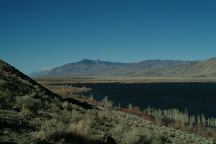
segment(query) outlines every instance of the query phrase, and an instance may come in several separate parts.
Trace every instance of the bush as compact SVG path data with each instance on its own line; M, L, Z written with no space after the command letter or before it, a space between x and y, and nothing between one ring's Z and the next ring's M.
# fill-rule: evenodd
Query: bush
M119 142L122 140L122 132L124 131L125 127L124 128L123 124L120 124L116 125L112 130L111 128L111 132L110 132L113 137Z
M76 121L73 120L75 119L68 119L73 115L69 115L71 116L66 119L68 120L64 120L59 118L54 118L50 120L45 120L47 121L42 122L40 130L32 133L34 140L41 142L50 141L48 142L64 141L68 141L72 140L73 141L75 137L80 139L84 139L86 140L90 139L91 130L91 126L92 122L91 119L83 119Z
M134 127L135 128L130 129L129 131L124 134L124 139L126 144L134 144L138 142L140 138L139 136L140 132L139 129Z
M108 99L108 97L104 97L104 99L102 101L102 106L108 109L111 109L113 106L113 102Z
M37 113L37 112L39 109L41 105L41 100L39 99L35 99L30 96L23 96L21 97L17 97L16 99L18 106L21 106L23 110L25 109L31 111L33 113Z
M67 127L68 126L60 121L55 120L57 119L50 119L52 120L47 120L43 122L42 121L41 128L39 131L33 133L33 138L37 141L46 141L44 140L50 141L56 136L54 135L58 135L58 133L60 133L64 132Z
M85 137L89 137L89 134L91 134L91 123L92 123L90 119L89 120L85 119L86 120L81 120L76 123L71 123L68 128L67 130L69 133L73 133L80 136Z
M96 101L93 96L94 95L91 95L88 100L89 103L95 105L96 105Z
M65 110L72 110L72 107L70 103L69 102L65 102L62 104L62 108Z
M148 130L138 127L134 127L128 126L124 124L117 124L116 127L111 130L111 134L115 139L118 143L131 144L151 144L153 140L152 134Z
M5 109L10 108L14 105L15 101L15 98L9 90L5 90L7 91L2 92L4 91L0 91L0 108L1 108Z
M131 111L133 107L132 104L129 104L128 107L129 111Z

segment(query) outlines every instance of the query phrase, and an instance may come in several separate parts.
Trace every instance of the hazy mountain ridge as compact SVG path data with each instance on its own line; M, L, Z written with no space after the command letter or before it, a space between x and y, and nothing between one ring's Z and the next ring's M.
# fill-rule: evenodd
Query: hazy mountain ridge
M70 63L50 70L42 71L35 73L31 73L30 76L35 77L101 77L105 76L110 77L216 77L216 58L211 58L211 59L200 61L192 61L170 60L147 60L139 62L129 63L110 62L106 61L96 60L91 60L85 59L75 63Z

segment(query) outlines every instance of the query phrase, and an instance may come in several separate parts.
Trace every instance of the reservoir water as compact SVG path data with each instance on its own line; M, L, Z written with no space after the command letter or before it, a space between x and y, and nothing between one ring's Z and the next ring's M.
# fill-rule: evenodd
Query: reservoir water
M92 95L97 100L102 100L106 96L113 101L115 105L122 104L120 105L126 107L130 104L138 106L142 108L151 107L163 109L176 108L182 110L182 111L187 110L191 114L199 114L203 113L207 116L216 116L216 83L138 83L134 84L130 83L129 84L125 83L87 83L83 84L79 83L77 84L71 84L74 86L81 87L85 86L86 87L91 88L91 90L85 94L89 96Z

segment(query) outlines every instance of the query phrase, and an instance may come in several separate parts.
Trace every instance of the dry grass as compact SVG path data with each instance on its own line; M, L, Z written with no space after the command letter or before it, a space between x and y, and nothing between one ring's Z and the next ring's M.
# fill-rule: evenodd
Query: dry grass
M71 111L73 112L64 111L59 115L60 114L53 115L53 117L52 119L43 121L39 130L35 132L32 133L33 138L37 141L40 142L48 142L46 141L54 142L63 140L64 141L75 137L75 136L83 139L88 140L91 138L92 124L92 119L88 117L83 116L81 113L75 110Z
M71 97L76 94L81 94L86 92L90 90L89 88L84 87L80 88L76 87L63 85L63 86L46 85L45 85L47 88L55 93L56 93L64 97Z
M184 131L188 133L195 133L201 136L208 138L216 138L216 134L215 133L216 129L215 122L215 118L207 118L203 115L193 116L188 116L190 115L186 112L182 112L176 109L163 110L151 108L147 108L143 110L140 110L140 108L135 106L129 105L129 107L127 108L120 108L120 110L124 112L133 114L141 117L156 124L167 126L180 130Z
M75 133L77 135L84 137L89 137L91 133L91 126L92 122L91 119L84 119L86 120L81 120L75 123L71 123L68 128L67 131L71 133Z
M131 129L127 132L124 134L125 139L124 139L126 144L131 144L135 143L139 140L139 136L140 132L139 129L133 128Z

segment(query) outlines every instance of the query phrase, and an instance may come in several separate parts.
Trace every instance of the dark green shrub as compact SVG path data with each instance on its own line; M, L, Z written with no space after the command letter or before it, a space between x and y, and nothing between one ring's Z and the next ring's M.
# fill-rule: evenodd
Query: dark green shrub
M21 109L26 109L34 113L38 113L37 112L39 109L41 105L41 100L39 99L35 99L30 96L24 96L20 97L17 97L17 104L21 107L23 108Z
M15 97L11 94L13 93L11 93L7 90L5 91L0 91L0 108L1 108L5 109L10 108L14 105L15 101Z

